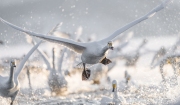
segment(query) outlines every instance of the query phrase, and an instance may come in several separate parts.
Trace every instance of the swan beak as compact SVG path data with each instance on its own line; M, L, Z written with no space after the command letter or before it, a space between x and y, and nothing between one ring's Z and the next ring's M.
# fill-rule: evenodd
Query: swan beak
M115 47L110 47L111 50L115 49L113 48Z
M16 66L15 62L12 62L12 66L15 67L16 67Z
M112 92L114 92L116 88L116 84L114 84L112 85L113 89Z

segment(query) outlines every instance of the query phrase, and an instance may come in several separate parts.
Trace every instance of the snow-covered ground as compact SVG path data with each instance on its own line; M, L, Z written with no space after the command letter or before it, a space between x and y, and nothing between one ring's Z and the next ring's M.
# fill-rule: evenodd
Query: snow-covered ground
M119 85L119 95L121 95L125 98L127 103L123 104L143 105L148 104L167 104L176 101L176 100L180 93L179 82L180 84L180 78L175 79L173 75L173 69L168 65L165 66L164 70L166 73L165 78L166 76L167 81L166 83L162 82L161 75L159 71L159 67L154 68L156 69L151 69L150 66L151 61L154 55L153 51L141 56L137 63L136 67L128 67L124 66L125 62L121 59L116 60L117 64L108 74L112 82L114 79L118 80ZM45 65L38 63L42 60L38 58L38 54L34 53L30 59L37 62L33 63L29 62L27 64L33 65L40 68L34 68L31 72L30 76L31 78L32 86L33 90L30 91L28 83L28 79L26 73L26 67L23 71L20 76L21 90L16 99L15 104L24 105L24 104L31 105L33 104L38 105L95 105L99 105L102 97L105 96L112 97L111 83L103 82L98 85L96 84L92 84L92 81L81 81L81 73L77 73L70 76L65 76L68 83L68 88L65 95L61 96L52 96L47 82L48 80L49 71L44 69ZM8 46L0 46L0 65L6 64L4 62L4 58L20 58L33 46L29 45ZM149 41L145 47L152 50L156 51L163 46L167 48L173 45L176 41L177 37L145 37ZM130 42L128 46L123 49L122 52L131 55L141 42L142 42L143 38L133 38ZM124 71L127 69L132 78L130 87L126 88L124 81ZM44 50L50 55L51 51L52 50L48 50L53 46L49 43L45 43L38 47ZM10 98L6 98L0 97L0 104L4 105L10 103ZM8 75L9 68L7 64L0 72L4 75ZM113 53L110 50L109 53ZM144 52L145 50L140 51ZM66 66L65 64L62 66Z

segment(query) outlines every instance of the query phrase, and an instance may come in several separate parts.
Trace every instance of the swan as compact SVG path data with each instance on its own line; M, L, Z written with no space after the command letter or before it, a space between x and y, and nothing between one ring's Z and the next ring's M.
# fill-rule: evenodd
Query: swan
M66 89L67 83L67 82L63 74L62 75L62 71L61 69L63 61L64 55L64 54L66 50L64 48L61 52L61 57L59 59L58 66L58 70L55 69L55 62L54 65L51 65L50 61L45 53L39 49L37 49L38 53L40 54L43 59L43 60L47 66L47 70L51 71L50 72L48 79L48 83L52 93L52 95L63 94L64 89ZM53 49L53 57L55 60L54 47ZM36 42L32 41L32 44L35 45L35 43ZM53 61L55 61L54 59Z
M125 66L130 67L131 66L135 66L141 54L142 55L146 54L146 52L142 53L140 53L140 50L146 45L147 41L148 40L144 39L137 49L134 51L130 51L135 53L131 54L133 55L124 54L112 53L109 57L114 60L119 60L121 57L121 59L125 59L126 61ZM126 41L128 42L125 42L121 45L118 47L118 51L116 52L120 52L120 51L123 47L128 46L126 45L130 42Z
M123 104L127 102L126 101L123 96L119 96L118 93L118 91L117 87L118 89L117 85L118 87L117 82L118 81L114 80L112 82L112 86L113 98L107 97L103 97L100 102L101 104L102 105L107 105L111 104L116 105L121 105L123 102Z
M126 84L127 86L130 80L131 80L131 76L130 75L127 71L128 70L125 70L125 74L124 74L126 82Z
M111 62L110 60L106 58L107 51L110 49L113 50L113 45L112 41L119 35L133 26L155 15L155 13L163 9L171 0L164 0L162 3L143 16L122 27L109 36L101 40L92 42L84 43L76 42L72 40L68 39L61 38L52 36L45 35L37 33L21 28L6 21L1 18L0 19L2 22L11 27L15 29L36 37L40 38L47 41L60 44L76 52L81 54L81 58L83 66L83 72L82 76L85 76L84 80L89 79L90 75L89 76L90 71L88 68L86 71L86 64L94 64L101 63L105 65L109 64Z
M155 68L156 66L160 65L160 64L164 59L171 58L171 57L175 57L177 55L178 56L178 54L177 53L174 53L176 50L179 44L180 44L180 37L173 46L171 46L170 48L168 48L168 51L165 50L165 53L162 54L162 53L160 53L160 51L157 52L157 54L155 56L158 56L160 58L154 63L154 59L153 59L153 63L151 63L151 66L152 68ZM163 47L163 49L166 49ZM169 63L171 63L169 62ZM162 49L162 48L161 48ZM162 51L161 52L162 52ZM168 53L167 52L168 52ZM160 56L160 57L159 56Z
M10 63L10 76L7 77L6 75L5 77L0 75L0 95L4 97L10 97L11 99L11 105L13 105L13 103L20 89L20 85L19 80L18 78L21 71L22 71L25 64L28 59L32 54L38 47L41 43L41 41L33 47L23 59L18 66L16 70L15 71L16 66L15 62L13 59Z
M153 64L157 62L159 60L164 56L166 55L167 51L165 47L161 47L157 52L155 51L154 50L155 54L151 62L151 67L153 67Z
M99 84L103 81L102 80L108 81L106 82L110 83L110 77L108 77L108 72L112 70L116 65L117 62L116 61L120 59L117 59L118 55L119 56L118 54L122 49L128 45L130 39L132 38L133 34L131 33L127 34L129 35L124 35L118 38L119 39L118 41L120 40L121 43L118 42L116 46L117 46L115 50L114 48L115 52L108 54L108 56L109 58L114 60L115 62L113 62L108 65L102 65L98 64L91 67L90 68L92 72L91 71L91 75L89 79L89 80L93 80L93 84ZM74 69L73 71L66 73L69 75L71 75L77 72L79 72L79 69Z
M140 45L137 49L138 50L132 51L135 52L133 55L121 55L123 59L127 60L126 61L126 64L124 64L128 67L133 66L135 66L137 62L139 59L140 55L142 55L146 53L141 54L140 51L147 43L147 41L145 38Z
M165 81L165 78L163 68L165 64L171 64L172 67L174 71L173 71L176 78L178 74L177 71L178 66L179 68L179 63L175 60L178 60L175 58L180 58L180 54L179 53L175 53L171 52L170 53L163 56L157 63L152 66L152 68L154 68L159 65L160 69L160 72L163 80Z
M169 56L176 51L178 46L180 43L180 38L178 38L174 45L168 48L162 47L156 52L152 60L151 64L151 68L155 68L158 64L159 65L162 60L163 59L164 59ZM156 51L151 51L154 52Z
M124 42L118 45L116 49L116 54L115 52L108 55L109 58L114 60L115 61L108 65L99 65L99 64L95 66L93 66L90 68L92 71L92 76L89 78L92 79L94 84L100 84L101 80L104 79L106 80L104 81L110 82L110 77L108 77L108 73L116 66L117 60L119 60L118 58L119 54L117 54L121 51L122 47L123 49L126 45L127 47L128 41L130 37L126 38L122 37L124 38L121 37L121 39L125 39L127 41L125 42Z

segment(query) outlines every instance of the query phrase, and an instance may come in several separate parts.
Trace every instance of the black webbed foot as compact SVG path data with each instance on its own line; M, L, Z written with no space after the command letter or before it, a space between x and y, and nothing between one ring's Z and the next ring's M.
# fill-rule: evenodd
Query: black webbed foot
M91 72L88 68L87 70L83 70L82 75L82 80L88 80L90 76Z
M10 105L13 105L13 102L11 102Z
M105 57L100 63L104 64L105 65L110 64L108 63L112 63L113 62L109 59L108 59Z

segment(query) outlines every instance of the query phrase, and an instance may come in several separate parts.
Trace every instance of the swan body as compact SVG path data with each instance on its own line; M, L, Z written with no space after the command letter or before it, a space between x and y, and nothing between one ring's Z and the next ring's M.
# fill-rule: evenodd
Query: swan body
M111 104L116 105L120 105L126 103L126 101L123 96L119 96L118 94L117 87L118 89L117 85L118 87L117 82L118 81L114 80L112 82L112 88L113 98L107 97L106 96L101 99L101 105L107 105Z
M52 95L58 95L58 94L62 95L64 90L65 88L66 90L67 82L65 79L64 75L62 73L61 68L64 55L65 49L61 52L61 56L58 64L59 64L58 70L55 69L55 67L52 67L50 61L45 53L39 49L37 49L38 53L40 54L43 59L43 60L47 66L47 68L50 72L48 79L48 83L52 93ZM34 43L36 42L32 41L33 44L36 44Z
M171 1L172 0L164 0L162 3L143 16L122 27L116 31L108 37L101 40L92 42L84 43L76 42L72 40L51 36L46 35L37 33L27 30L24 29L14 25L6 21L1 18L0 19L2 22L15 29L30 35L33 36L40 38L47 41L60 44L76 52L81 54L81 59L83 64L84 70L83 72L86 78L89 79L90 76L86 74L86 69L85 65L88 64L94 64L99 63L105 58L108 49L113 49L112 43L113 39L114 39L119 35L133 26L153 16L154 16L155 13L161 10L165 7L167 3Z
M11 102L12 100L11 105L12 105L14 100L20 89L20 84L18 79L19 75L23 68L25 64L28 59L32 54L38 47L41 43L41 40L38 44L33 47L23 59L20 63L16 69L15 70L16 64L15 66L15 61L11 61L10 64L11 68L10 69L10 75L11 76L7 77L0 76L0 95L4 97L11 97Z

